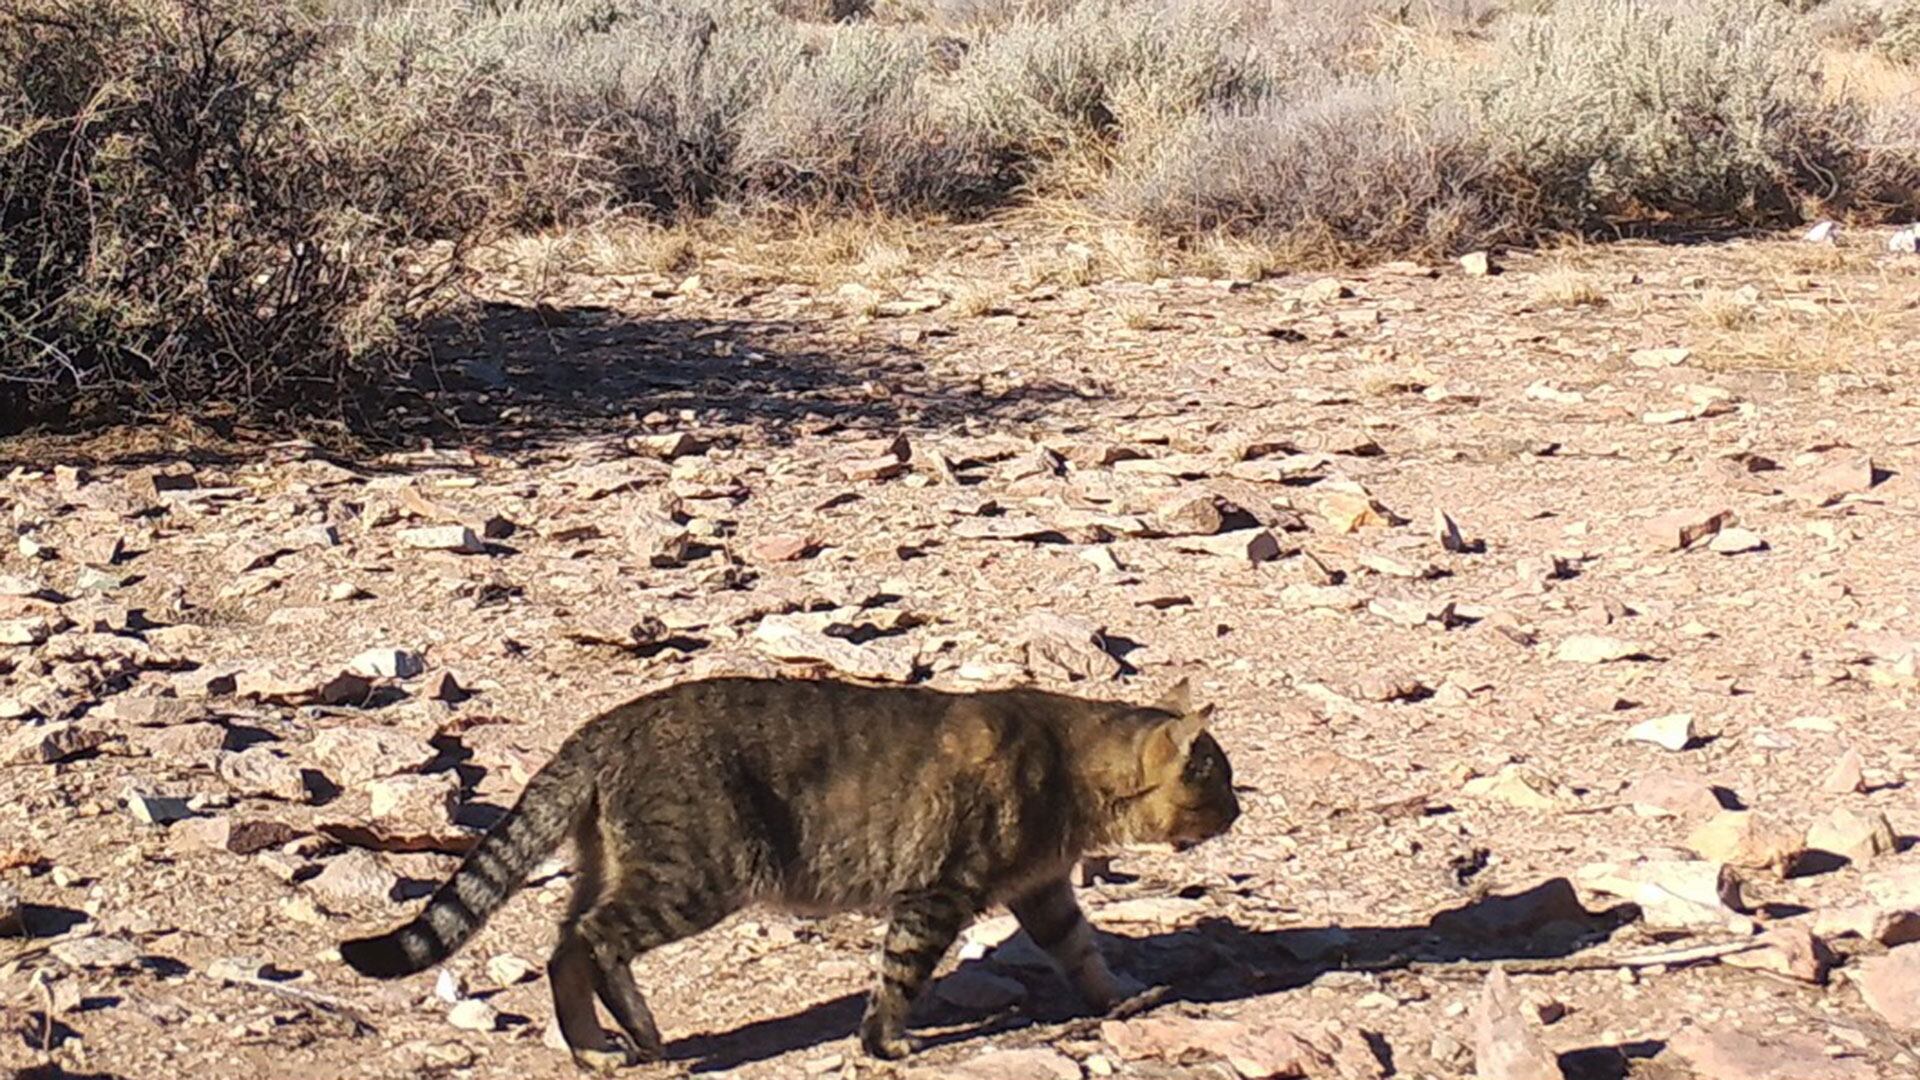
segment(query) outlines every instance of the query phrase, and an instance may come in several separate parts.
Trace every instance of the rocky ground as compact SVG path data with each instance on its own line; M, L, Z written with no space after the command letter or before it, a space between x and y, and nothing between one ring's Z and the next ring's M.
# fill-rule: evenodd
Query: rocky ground
M1920 1071L1920 773L1912 708L1920 677L1920 399L1913 388L1920 263L1871 235L1617 246L1468 267L1395 265L1339 278L1079 283L1072 246L987 227L963 230L928 270L797 285L747 251L707 258L693 279L645 274L570 280L537 309L503 303L444 347L442 404L463 426L432 445L373 459L328 456L312 445L156 431L2 447L0 577L0 1062L25 1076L566 1077L539 968L568 882L558 858L443 972L385 985L353 977L332 947L401 917L581 719L652 686L711 672L827 673L966 688L1027 682L1145 700L1183 675L1212 703L1248 809L1230 836L1186 854L1121 854L1084 894L1117 965L1161 990L1122 1020L1087 1019L1004 915L975 926L923 1007L929 1050L899 1067L870 1063L853 1042L878 922L748 913L638 963L675 1060L641 1075L1055 1077L1656 1077L1894 1079Z

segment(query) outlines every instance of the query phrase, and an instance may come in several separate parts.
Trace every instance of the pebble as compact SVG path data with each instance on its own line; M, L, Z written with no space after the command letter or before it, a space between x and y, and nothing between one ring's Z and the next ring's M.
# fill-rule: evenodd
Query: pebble
M490 1032L494 1030L499 1020L497 1011L488 1002L477 999L466 999L454 1004L447 1014L448 1023L457 1029L476 1032Z

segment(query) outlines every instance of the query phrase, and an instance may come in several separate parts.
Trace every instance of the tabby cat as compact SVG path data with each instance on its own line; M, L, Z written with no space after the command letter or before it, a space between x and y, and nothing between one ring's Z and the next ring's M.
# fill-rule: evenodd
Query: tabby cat
M724 677L681 683L616 707L575 731L412 922L388 934L346 941L339 950L361 975L391 979L423 970L456 951L564 840L576 845L577 885L547 968L560 1031L580 1067L601 1070L660 1058L663 1043L629 963L649 949L699 933L754 901L812 914L874 908L888 915L879 975L860 1028L861 1044L873 1056L894 1060L912 1052L905 1021L915 997L965 924L992 904L1004 904L1068 975L1088 1005L1105 1012L1122 996L1072 893L1069 874L1082 853L1151 842L1185 848L1227 831L1239 814L1228 759L1205 729L1212 707L1191 708L1184 680L1152 707L1091 700L1033 689L967 693L822 681ZM625 1037L608 1037L594 1012L596 995Z

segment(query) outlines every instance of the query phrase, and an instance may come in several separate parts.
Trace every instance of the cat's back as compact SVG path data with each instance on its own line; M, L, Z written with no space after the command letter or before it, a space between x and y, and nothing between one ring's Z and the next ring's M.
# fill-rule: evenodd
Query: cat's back
M873 800L897 799L917 791L1042 785L1066 764L1076 714L1099 706L1036 690L1020 689L967 693L916 687L885 687L830 680L718 677L677 684L620 706L601 719L597 757L625 771L644 770L654 783L702 785L725 778L760 785L786 797L809 790L844 792L854 784Z

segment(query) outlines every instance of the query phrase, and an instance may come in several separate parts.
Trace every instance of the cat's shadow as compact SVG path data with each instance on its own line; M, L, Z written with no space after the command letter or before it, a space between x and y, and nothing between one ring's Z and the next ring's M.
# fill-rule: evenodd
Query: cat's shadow
M1156 1007L1178 1002L1201 1003L1230 1001L1302 987L1333 971L1392 971L1416 962L1534 960L1566 957L1604 941L1638 914L1630 904L1599 912L1583 911L1565 879L1554 879L1520 894L1487 897L1441 913L1422 925L1321 927L1254 930L1220 918L1177 930L1137 936L1103 933L1101 945L1117 970L1168 991ZM695 1072L727 1070L848 1037L856 1032L866 999L858 992L821 1002L797 1013L679 1040L668 1047L668 1057ZM1071 989L1053 972L996 972L1018 975L1029 987L1028 1001L1017 1011L974 1016L929 999L916 1015L918 1033L937 1064L939 1048L1031 1024L1066 1024L1085 1018Z

